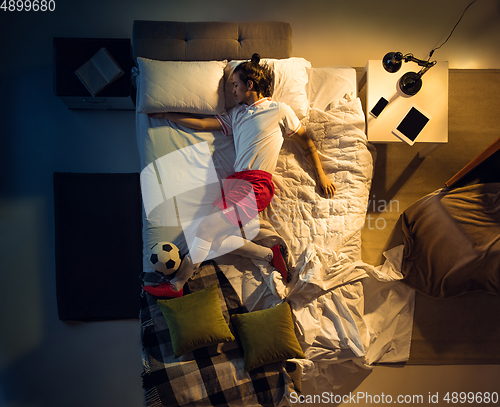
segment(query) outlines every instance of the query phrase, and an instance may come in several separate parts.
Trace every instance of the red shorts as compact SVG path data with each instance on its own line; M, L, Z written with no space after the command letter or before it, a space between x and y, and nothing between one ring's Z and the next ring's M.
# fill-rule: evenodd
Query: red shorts
M257 170L247 170L249 171L238 172L226 178L223 183L222 196L213 203L214 206L218 206L232 224L237 227L245 224L252 219L256 217L258 213L267 207L271 201L273 197L275 189L272 179L272 174L265 171Z

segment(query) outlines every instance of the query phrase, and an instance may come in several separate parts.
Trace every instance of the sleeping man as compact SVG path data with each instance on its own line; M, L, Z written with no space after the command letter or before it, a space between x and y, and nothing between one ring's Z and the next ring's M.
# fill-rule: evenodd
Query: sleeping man
M318 183L326 196L334 196L335 187L329 178L325 175L314 143L306 133L295 113L288 105L271 100L273 77L272 71L266 66L260 64L260 56L255 53L250 61L241 63L235 69L233 75L233 94L239 105L229 111L228 115L199 118L190 114L167 113L158 113L150 114L150 118L163 118L189 128L204 131L222 131L225 136L233 136L235 146L236 158L234 166L236 172L224 182L224 195L214 202L212 213L201 221L196 231L196 235L189 251L175 275L169 282L153 286L145 286L144 290L153 295L164 297L182 297L182 288L198 266L208 255L211 249L228 253L239 247L237 255L244 252L246 256L267 261L282 274L285 283L288 279L288 273L285 248L279 245L269 248L244 239L231 233L235 227L252 227L251 222L259 222L255 217L255 205L259 212L268 206L274 194L274 186L272 178L284 137L291 137L300 143L314 168ZM248 185L253 186L252 202L249 202Z

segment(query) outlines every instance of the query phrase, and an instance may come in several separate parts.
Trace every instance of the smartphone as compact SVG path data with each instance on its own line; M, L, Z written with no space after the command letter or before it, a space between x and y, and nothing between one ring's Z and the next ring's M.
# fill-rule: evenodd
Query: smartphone
M381 97L370 112L370 114L376 118L379 116L387 105L388 104L388 100L387 100L383 97Z

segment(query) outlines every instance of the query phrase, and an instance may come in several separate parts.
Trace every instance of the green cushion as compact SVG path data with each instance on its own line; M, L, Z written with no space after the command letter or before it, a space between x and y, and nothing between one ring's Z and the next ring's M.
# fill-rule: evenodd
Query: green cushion
M244 351L244 367L247 372L266 364L293 358L306 358L301 348L296 336L290 306L285 302L275 307L260 311L256 311L244 314L236 314L232 316L232 321L239 335Z
M167 323L175 356L177 358L190 352L196 349L216 344L222 342L229 342L235 340L223 316L219 298L217 284L215 284L205 289L177 298L157 301Z

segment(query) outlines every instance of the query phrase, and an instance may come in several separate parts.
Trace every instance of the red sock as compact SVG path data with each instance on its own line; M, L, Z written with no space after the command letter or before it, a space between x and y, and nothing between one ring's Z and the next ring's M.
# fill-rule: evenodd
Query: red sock
M273 258L271 262L271 265L278 270L281 274L285 282L289 282L288 268L282 252L279 245L275 245L275 246L271 248L271 249L273 253Z

